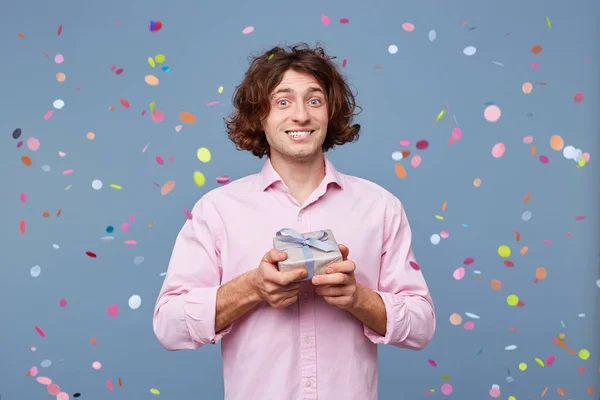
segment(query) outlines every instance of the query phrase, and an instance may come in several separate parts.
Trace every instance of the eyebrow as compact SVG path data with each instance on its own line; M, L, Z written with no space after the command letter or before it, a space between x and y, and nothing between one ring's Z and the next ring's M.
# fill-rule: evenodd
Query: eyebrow
M292 93L296 92L293 89L289 88L282 88L277 90L272 94L271 98L274 98L277 94L282 93ZM322 94L325 95L323 91L320 88L316 87L309 87L307 91L309 94L317 92Z

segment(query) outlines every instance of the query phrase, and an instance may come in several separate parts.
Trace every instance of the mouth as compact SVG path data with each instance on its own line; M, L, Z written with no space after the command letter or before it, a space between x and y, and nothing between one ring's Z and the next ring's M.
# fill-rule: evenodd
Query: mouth
M286 130L285 133L289 136L295 138L299 138L306 137L310 135L315 131L313 130L308 130L298 131Z

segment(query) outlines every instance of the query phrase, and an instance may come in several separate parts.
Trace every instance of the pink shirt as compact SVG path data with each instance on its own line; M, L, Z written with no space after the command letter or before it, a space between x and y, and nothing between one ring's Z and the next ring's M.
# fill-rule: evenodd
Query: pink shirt
M338 172L325 156L326 177L302 206L296 201L267 158L260 173L247 176L208 192L196 203L192 211L193 218L186 221L177 237L164 282L155 306L153 325L158 340L168 350L197 349L207 344L221 343L225 400L304 399L374 400L378 397L378 371L377 344L417 350L424 348L431 340L436 327L434 306L425 281L411 249L411 230L401 202L392 194L373 182ZM386 336L381 336L346 311L329 304L317 294L310 279L301 283L298 302L284 309L275 309L263 302L219 332L215 332L216 294L219 286L258 266L263 255L273 247L273 237L281 228L291 228L302 233L331 228L337 242L350 248L349 258L355 262L357 282L375 291L384 301L387 317Z

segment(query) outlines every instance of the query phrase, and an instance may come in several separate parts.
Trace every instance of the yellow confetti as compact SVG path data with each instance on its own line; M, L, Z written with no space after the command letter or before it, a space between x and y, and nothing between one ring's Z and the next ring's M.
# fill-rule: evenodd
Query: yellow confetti
M218 91L219 94L222 94L224 89L223 86L219 86Z
M155 103L156 102L152 101L149 106L151 114L154 111L155 107Z
M535 360L542 368L545 367L544 363L541 359L537 358L535 358Z
M65 191L70 189L72 185L73 184L70 184L64 189Z
M436 123L440 121L445 114L445 109L443 109L438 115L436 118L435 123L436 121Z
M579 351L579 357L583 360L587 360L589 358L590 354L588 350L584 349L583 349Z
M165 60L165 56L162 54L157 54L155 57L155 61L158 63L163 63Z
M439 215L435 215L435 218L439 220L444 220L444 217Z
M579 167L581 167L585 166L586 162L585 158L582 157L579 161L578 164Z
M527 368L527 364L523 362L519 364L519 368L521 371L525 371Z
M151 388L150 391L152 394L156 395L160 395L160 391L159 390L155 388Z
M112 188L117 189L115 190L120 190L123 188L119 185L115 184L112 184L108 185Z
M268 58L268 60L271 60L274 56L274 54L270 54Z
M550 20L548 16L546 16L546 20L549 28L552 28Z
M195 171L193 175L193 179L196 185L200 187L201 187L205 184L206 180L205 177L202 172L196 171Z
M211 159L211 154L208 148L199 148L197 151L197 158L202 162L209 162Z
M149 65L153 68L155 68L155 64L154 60L150 57L148 57L148 61Z

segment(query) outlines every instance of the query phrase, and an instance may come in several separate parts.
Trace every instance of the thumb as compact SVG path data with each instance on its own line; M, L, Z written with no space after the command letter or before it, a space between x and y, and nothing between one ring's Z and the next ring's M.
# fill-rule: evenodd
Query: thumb
M275 248L274 248L265 254L265 255L262 260L262 261L267 262L267 263L276 265L279 261L284 261L287 257L287 253L283 251L281 251Z
M348 258L349 253L349 249L344 245L343 244L339 244L338 246L343 258L343 261L346 261Z

